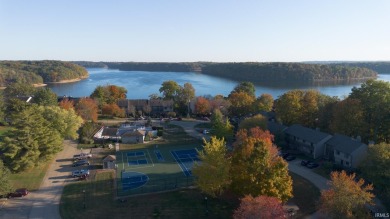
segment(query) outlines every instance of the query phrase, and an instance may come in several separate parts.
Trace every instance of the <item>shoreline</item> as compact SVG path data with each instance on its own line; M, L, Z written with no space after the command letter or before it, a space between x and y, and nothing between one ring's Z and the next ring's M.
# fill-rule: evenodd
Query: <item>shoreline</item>
M48 85L49 84L57 84L72 83L80 81L89 78L87 77L82 77L84 78L79 78L66 80L62 80L57 82L50 82L35 84L31 84L35 87L44 87ZM0 86L0 90L3 90L7 88L3 86Z
M45 82L48 84L57 84L70 83L77 82L88 78L88 76L86 77L77 78L75 79L63 80L56 82Z

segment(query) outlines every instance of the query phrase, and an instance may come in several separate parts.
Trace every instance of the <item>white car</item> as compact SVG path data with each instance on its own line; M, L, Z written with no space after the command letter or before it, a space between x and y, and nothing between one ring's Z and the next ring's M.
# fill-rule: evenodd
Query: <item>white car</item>
M81 154L77 154L73 156L74 161L75 160L79 160L92 158L92 154L88 153L79 153Z
M89 173L89 170L86 170L82 169L80 170L76 170L72 172L72 177L79 177L83 175L87 175L88 177Z

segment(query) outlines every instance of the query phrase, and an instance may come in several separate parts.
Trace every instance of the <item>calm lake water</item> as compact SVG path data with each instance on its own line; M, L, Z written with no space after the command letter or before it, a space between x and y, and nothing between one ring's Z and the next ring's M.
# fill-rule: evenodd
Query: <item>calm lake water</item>
M77 82L62 84L51 84L47 85L58 95L63 96L63 95L77 97L89 96L98 85L115 85L124 87L128 90L127 98L132 99L141 99L148 98L150 94L159 93L159 89L164 81L173 80L182 85L187 82L191 83L195 89L196 96L223 94L226 97L239 82L220 78L206 75L200 73L178 72L157 72L135 71L121 71L112 69L94 68L88 69L90 75L88 79ZM341 81L337 82L291 83L256 83L256 95L258 96L264 93L270 94L275 98L288 91L294 89L315 89L326 95L342 97L347 96L351 91L352 87L361 85L362 81ZM380 74L378 80L390 81L390 74Z

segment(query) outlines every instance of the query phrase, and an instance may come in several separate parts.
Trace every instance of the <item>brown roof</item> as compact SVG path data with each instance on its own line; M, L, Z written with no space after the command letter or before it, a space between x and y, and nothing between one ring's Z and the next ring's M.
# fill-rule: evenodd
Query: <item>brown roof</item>
M102 136L116 136L118 129L119 128L110 128L106 127L103 129Z
M103 160L103 162L108 161L116 161L116 156L114 155L110 155L106 156Z

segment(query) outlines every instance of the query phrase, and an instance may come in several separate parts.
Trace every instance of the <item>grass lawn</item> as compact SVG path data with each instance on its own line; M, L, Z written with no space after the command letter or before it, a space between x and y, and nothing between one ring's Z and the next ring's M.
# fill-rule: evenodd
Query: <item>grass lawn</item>
M293 180L293 193L294 197L288 201L297 205L300 209L297 213L296 218L301 218L305 216L305 215L309 215L315 212L316 211L316 207L317 201L318 201L320 196L320 192L318 188L314 186L311 182L300 176L290 172L290 174Z
M40 186L49 166L51 162L52 161L50 161L45 164L41 166L19 173L10 175L10 183L15 189L20 188L26 188L30 190L35 190L39 189Z

